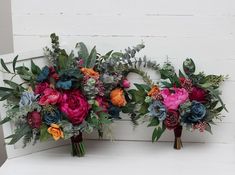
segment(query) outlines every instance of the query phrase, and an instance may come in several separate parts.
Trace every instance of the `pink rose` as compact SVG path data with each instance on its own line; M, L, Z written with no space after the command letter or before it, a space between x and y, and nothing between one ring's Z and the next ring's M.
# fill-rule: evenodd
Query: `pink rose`
M60 92L59 92L54 89L50 88L46 88L43 92L43 96L39 99L39 104L42 105L50 105L48 104L54 105L60 101L61 97L61 96Z
M129 88L130 86L130 82L126 79L125 78L122 82L122 86L125 88Z
M35 86L35 91L34 89L35 94L42 94L46 88L49 88L49 84L46 82L42 82L44 83L40 83Z
M167 108L168 109L177 110L180 104L185 103L187 101L188 97L188 92L183 88L173 88L173 90L171 93L169 89L166 88L164 89L160 92L163 98L163 102L164 104Z
M70 122L74 125L80 124L87 116L89 111L90 106L85 98L82 93L78 90L70 90L72 91L67 91L63 93L62 98L60 105L60 110L66 115Z

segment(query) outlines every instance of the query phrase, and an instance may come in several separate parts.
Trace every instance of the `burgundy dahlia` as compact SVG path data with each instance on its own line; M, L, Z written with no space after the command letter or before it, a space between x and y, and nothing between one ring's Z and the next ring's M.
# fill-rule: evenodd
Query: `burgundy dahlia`
M190 91L189 97L190 101L197 101L201 103L206 103L207 101L206 97L207 95L206 91L201 88L197 87L193 87L191 93Z
M167 113L166 120L165 118L164 123L166 127L166 128L172 130L170 129L175 129L179 124L179 113L177 111L169 109Z
M28 124L29 124L31 128L35 128L39 129L42 123L42 121L40 113L36 111L34 111L29 113L28 112L27 121L28 119Z

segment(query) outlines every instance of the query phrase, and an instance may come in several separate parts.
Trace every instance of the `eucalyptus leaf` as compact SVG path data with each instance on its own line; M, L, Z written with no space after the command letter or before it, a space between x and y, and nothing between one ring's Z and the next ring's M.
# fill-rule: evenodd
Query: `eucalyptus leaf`
M4 61L3 60L3 59L0 60L1 62L1 64L4 69L9 73L11 73L11 72L7 67Z
M12 63L14 74L15 72L15 68L18 57L18 55L14 58L13 63L13 65Z

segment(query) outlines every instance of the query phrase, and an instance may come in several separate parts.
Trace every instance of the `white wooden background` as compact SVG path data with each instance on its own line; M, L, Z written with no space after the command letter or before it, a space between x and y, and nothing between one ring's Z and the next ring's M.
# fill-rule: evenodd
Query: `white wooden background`
M214 136L207 133L202 134L197 132L192 133L185 131L183 135L183 140L191 142L202 142L235 143L235 112L234 108L235 100L234 96L235 82L235 4L235 0L124 0L100 0L98 1L86 0L12 0L13 29L15 53L25 52L42 48L50 43L49 34L55 32L60 36L62 44L72 48L76 42L84 41L90 49L95 44L100 53L105 53L111 49L122 50L128 46L132 46L144 41L146 47L139 55L146 55L153 59L156 59L159 63L163 63L168 55L171 61L180 68L184 58L189 57L194 59L198 67L198 71L205 71L206 73L225 74L230 74L230 79L223 85L223 98L229 110L225 119L213 128ZM114 139L127 140L150 140L152 131L152 128L147 128L142 125L133 130L130 121L126 120L117 121L113 126ZM173 132L166 132L163 136L161 140L166 141L173 141ZM136 76L132 76L136 81L139 81Z

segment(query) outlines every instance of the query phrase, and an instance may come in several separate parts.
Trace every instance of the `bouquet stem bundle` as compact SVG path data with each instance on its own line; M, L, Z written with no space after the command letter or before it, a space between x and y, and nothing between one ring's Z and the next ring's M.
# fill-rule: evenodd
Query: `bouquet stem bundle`
M184 146L183 145L181 140L182 130L182 126L180 125L178 126L176 126L178 127L174 129L174 133L175 137L174 146L175 149L179 150L182 149L180 148Z
M84 157L85 153L85 147L83 141L82 134L80 131L79 135L76 135L71 137L72 149L72 154L73 156Z

